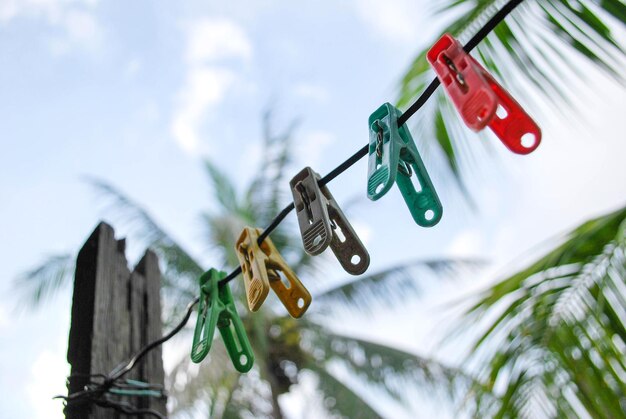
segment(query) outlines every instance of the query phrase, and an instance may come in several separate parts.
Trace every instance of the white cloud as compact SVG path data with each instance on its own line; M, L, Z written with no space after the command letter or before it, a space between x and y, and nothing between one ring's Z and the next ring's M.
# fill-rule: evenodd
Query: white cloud
M61 394L66 394L65 378L69 372L69 367L65 361L62 353L55 353L45 350L39 354L31 368L31 379L26 389L30 399L33 409L36 413L35 419L62 419L64 416L61 402L58 400L53 400L50 396Z
M325 103L329 101L330 95L328 90L322 86L314 84L306 83L300 83L295 86L293 90L294 94L304 99L312 100L321 103Z
M49 36L47 41L51 52L56 55L67 53L75 47L91 51L95 50L100 46L102 39L102 31L95 14L95 7L98 3L94 0L0 0L0 25L5 25L17 19L29 19L43 21L49 28L61 30L61 36Z
M99 25L96 20L95 16L90 12L82 10L69 10L64 17L64 25L70 39L87 47L99 44L101 33Z
M4 329L3 328L8 325L8 316L6 310L4 306L0 305L0 329Z
M18 4L17 0L5 0L0 3L0 22L5 22L11 19L18 14Z
M426 6L423 3L410 0L389 0L384 2L375 0L355 0L354 4L357 14L365 23L382 37L391 41L397 42L401 41L406 42L414 42L419 33L420 23L420 18L424 13L422 9Z
M445 253L453 257L463 257L481 255L484 245L484 239L481 233L477 230L472 229L468 229L457 234L448 247Z
M133 78L138 75L142 68L142 61L138 58L132 58L127 64L125 69L125 73L126 77L131 78Z
M304 133L301 137L301 141L295 145L296 149L296 155L304 159L305 159L304 163L314 168L318 164L326 147L336 141L334 134L321 130Z
M190 69L184 88L179 93L179 104L172 122L171 131L178 144L187 152L195 152L200 151L200 144L199 129L211 106L219 104L237 77L231 72L223 69L206 66Z
M241 154L239 160L239 173L246 175L254 174L252 171L256 171L260 164L263 153L263 145L259 142L247 142L242 145Z
M237 64L246 63L252 57L252 45L242 28L235 23L224 19L214 19L203 18L189 22L185 27L186 42L185 57L187 72L184 84L178 93L176 106L170 128L172 136L184 151L191 153L201 152L200 130L202 125L212 108L222 102L228 92L240 78L232 65L226 65L233 61Z
M225 19L215 19L203 18L192 22L187 28L187 39L186 58L187 62L193 65L205 62L212 62L229 59L234 59L247 61L251 58L252 52L251 44L242 28L235 23Z

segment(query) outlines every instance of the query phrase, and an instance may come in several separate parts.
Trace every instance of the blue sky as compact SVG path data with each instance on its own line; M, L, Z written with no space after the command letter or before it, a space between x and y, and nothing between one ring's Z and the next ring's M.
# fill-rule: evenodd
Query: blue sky
M209 267L211 260L198 213L212 204L201 164L202 158L210 157L242 185L252 176L260 145L262 111L272 109L277 131L297 119L294 174L305 164L324 174L367 141L367 116L383 102L395 100L398 80L414 56L440 30L423 9L428 2L359 0L307 2L278 1L178 2L71 0L0 0L0 221L2 263L0 273L0 418L61 418L61 403L49 399L64 390L65 356L69 319L69 291L34 314L18 316L12 311L17 298L9 282L48 254L76 251L100 219L108 215L96 193L81 179L91 175L111 182L148 207L157 220ZM483 156L468 181L480 210L471 212L452 187L437 187L444 206L444 219L435 229L416 228L397 190L374 204L364 199L350 218L370 249L373 270L407 259L445 255L483 256L493 261L491 272L462 286L442 287L431 300L407 308L425 324L403 323L402 311L390 310L372 323L370 319L351 319L350 329L374 339L391 341L422 354L432 350L431 336L442 318L438 309L443 301L478 287L522 262L519 256L580 221L623 204L626 188L623 160L626 150L622 123L626 91L590 70L596 91L572 85L582 96L575 119L557 119L545 108L530 109L545 129L543 144L534 155L520 158L498 148L491 157ZM340 203L365 193L365 161L361 161L330 186ZM438 170L432 170L434 185L450 185ZM388 412L411 416L392 404L381 406ZM328 273L342 279L341 269L331 265ZM130 242L131 255L137 255L140 247ZM124 227L115 225L119 235L125 235Z

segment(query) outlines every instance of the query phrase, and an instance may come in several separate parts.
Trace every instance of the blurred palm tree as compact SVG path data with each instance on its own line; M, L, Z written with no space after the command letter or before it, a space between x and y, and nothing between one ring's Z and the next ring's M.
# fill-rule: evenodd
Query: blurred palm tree
M475 417L623 417L626 410L626 272L625 246L626 208L590 221L571 231L557 248L530 266L490 287L467 313L459 328L464 340L479 335L469 354L466 373L474 377L475 386L467 395L466 411ZM623 32L626 21L626 5L620 0L544 0L524 2L476 48L476 56L513 91L540 121L576 110L576 105L584 102L584 91L574 90L570 86L593 86L594 67L620 84L624 84L625 50L615 37L616 30ZM461 177L471 165L472 143L489 147L492 142L472 140L441 88L414 118L420 138L428 139L428 146L442 156L452 176L471 201ZM432 14L448 22L444 30L465 41L506 2L498 0L446 0L433 3ZM406 106L432 79L433 75L425 58L428 49L423 49L402 78L398 106ZM552 110L552 114L538 112L541 105Z
M625 408L624 315L626 308L624 289L624 210L591 221L572 232L565 243L532 266L490 288L467 315L471 325L478 321L485 329L473 349L466 372L392 347L347 335L328 326L327 319L339 306L366 312L379 304L421 294L414 270L428 271L439 276L460 276L472 261L418 261L347 281L332 284L314 293L315 301L305 319L294 321L268 302L261 311L250 316L240 301L240 311L247 327L258 362L253 372L244 376L235 373L220 342L215 345L208 361L195 370L183 359L170 376L174 413L182 415L200 410L217 417L235 417L242 413L282 415L277 398L302 376L310 375L316 384L322 411L353 417L378 417L378 413L361 392L341 378L337 371L351 372L354 379L401 401L408 385L425 385L444 390L452 396L466 395L465 411L478 416L512 417L575 416L585 413L600 417L621 417ZM579 93L568 88L590 80L579 64L590 64L623 84L624 50L615 39L613 25L626 23L626 6L619 0L549 0L525 2L476 49L479 58L532 110L535 105L550 103L557 110L575 102ZM277 136L267 130L260 173L242 195L216 166L207 161L206 168L213 187L216 207L203 215L207 239L219 254L219 267L237 265L231 244L244 225L265 225L281 208L284 170L289 160L288 140L291 130ZM174 322L183 303L197 296L197 278L205 269L150 217L148 213L110 185L94 180L96 187L110 196L136 226L136 235L158 252L163 263L166 319ZM443 156L452 178L465 190L461 180L469 151L465 131L441 89L414 118L420 134L415 137L436 140L423 149ZM449 22L445 29L464 41L505 2L498 0L447 0L436 3L438 16ZM54 257L24 276L20 281L34 301L41 301L67 282L73 268L71 256ZM305 281L316 273L317 264L302 251L294 228L276 230L272 238ZM401 82L399 107L409 104L433 78L423 51L418 55ZM244 295L239 282L235 281L235 295Z
M266 415L283 417L277 397L290 391L290 387L305 375L318 389L304 398L320 400L311 404L310 417L332 414L354 417L372 418L380 416L359 386L375 391L379 390L399 401L407 396L407 388L423 387L445 389L442 394L453 397L473 383L464 374L437 361L384 344L345 334L336 327L338 315L351 309L372 315L382 304L396 303L421 294L420 282L435 278L457 278L480 263L472 260L418 260L348 280L327 282L319 272L324 258L312 258L303 251L297 227L293 223L287 229L279 228L270 236L283 255L307 285L322 284L313 289L314 302L304 318L296 320L287 315L276 299L269 298L259 312L248 313L242 280L231 282L241 316L247 330L256 358L256 367L247 375L238 374L232 366L221 340L217 339L206 361L195 369L186 355L169 374L168 385L173 415L182 417L209 413L210 417L240 417L244 411L256 417ZM289 147L292 128L278 135L271 132L266 116L263 150L258 173L242 193L238 193L228 176L210 161L205 161L206 172L212 187L212 209L202 214L206 240L216 258L211 264L219 268L238 266L234 243L244 226L263 226L268 224L285 203L285 170L290 161ZM110 198L119 219L130 227L131 235L156 251L162 263L164 316L166 323L178 323L186 303L199 295L198 277L208 268L186 251L141 207L112 186L97 179L90 179L91 184L102 194ZM32 305L39 303L71 282L74 256L66 255L52 257L17 281ZM191 339L189 327L183 335L187 344ZM351 376L352 386L341 376L346 373Z
M624 47L615 38L616 29L623 34L623 26L626 22L626 6L622 0L528 0L519 5L472 53L502 81L502 85L513 93L541 125L554 118L574 120L573 113L578 105L585 105L585 96L593 91L593 81L598 75L598 70L622 85L626 82L625 74L626 58ZM411 120L412 127L420 134L414 136L421 140L423 149L430 152L431 158L439 155L441 164L450 179L454 179L468 199L472 200L462 179L473 167L474 161L471 157L480 146L490 150L495 141L479 141L463 123L441 87L428 102ZM442 32L449 32L464 43L508 1L500 0L444 0L428 3L425 13L430 13L431 21L439 19L445 23ZM426 43L427 47L420 51L403 76L400 85L398 107L407 107L435 77L426 59L426 52L439 36ZM479 134L484 139L493 135L486 130Z
M474 366L473 374L480 385L470 391L475 417L526 417L530 418L581 417L614 418L625 416L626 403L626 207L609 214L590 220L566 234L560 245L529 266L490 287L468 311L460 328L478 336L466 364Z

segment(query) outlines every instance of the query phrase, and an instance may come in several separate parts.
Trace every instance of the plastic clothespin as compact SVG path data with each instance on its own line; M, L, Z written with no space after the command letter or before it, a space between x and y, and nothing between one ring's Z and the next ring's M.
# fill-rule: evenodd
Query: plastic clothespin
M320 187L318 183L320 176L309 167L305 167L290 182L300 229L305 251L311 255L320 255L329 245L344 269L350 274L359 275L366 271L370 261L369 254L330 192L326 186Z
M385 103L370 116L368 121L370 134L368 170L368 198L375 201L387 193L396 181L415 222L420 226L429 227L436 225L441 220L443 209L441 203L409 131L405 125L399 127L397 122L402 113L389 103ZM414 174L419 184L417 190L411 179Z
M256 312L265 300L271 287L292 317L297 318L301 317L306 311L311 302L312 298L310 294L284 260L269 237L265 238L259 246L258 240L262 230L257 228L245 227L236 243L235 249L241 265L249 309ZM281 274L286 278L287 284L283 281Z
M528 154L535 150L541 142L541 131L539 127L520 105L492 76L483 66L464 50L460 43L449 34L444 34L433 46L427 54L427 58L461 116L466 125L477 132L488 126L508 149L517 154Z
M254 361L254 356L242 322L237 312L229 285L219 286L219 281L227 276L225 272L210 269L199 278L201 293L198 310L198 318L195 329L192 347L191 358L193 362L198 363L206 357L211 347L216 326L220 331L224 344L236 370L243 373L247 372L252 368Z

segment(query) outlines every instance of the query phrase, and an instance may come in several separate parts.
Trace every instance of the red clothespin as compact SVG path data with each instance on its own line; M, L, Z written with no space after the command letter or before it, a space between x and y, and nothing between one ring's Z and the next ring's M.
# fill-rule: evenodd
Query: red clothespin
M528 154L535 150L541 142L541 131L539 127L514 98L470 55L464 51L460 43L449 34L444 34L433 46L427 54L427 58L467 126L476 131L483 130L487 125L504 144L511 151L518 154Z

